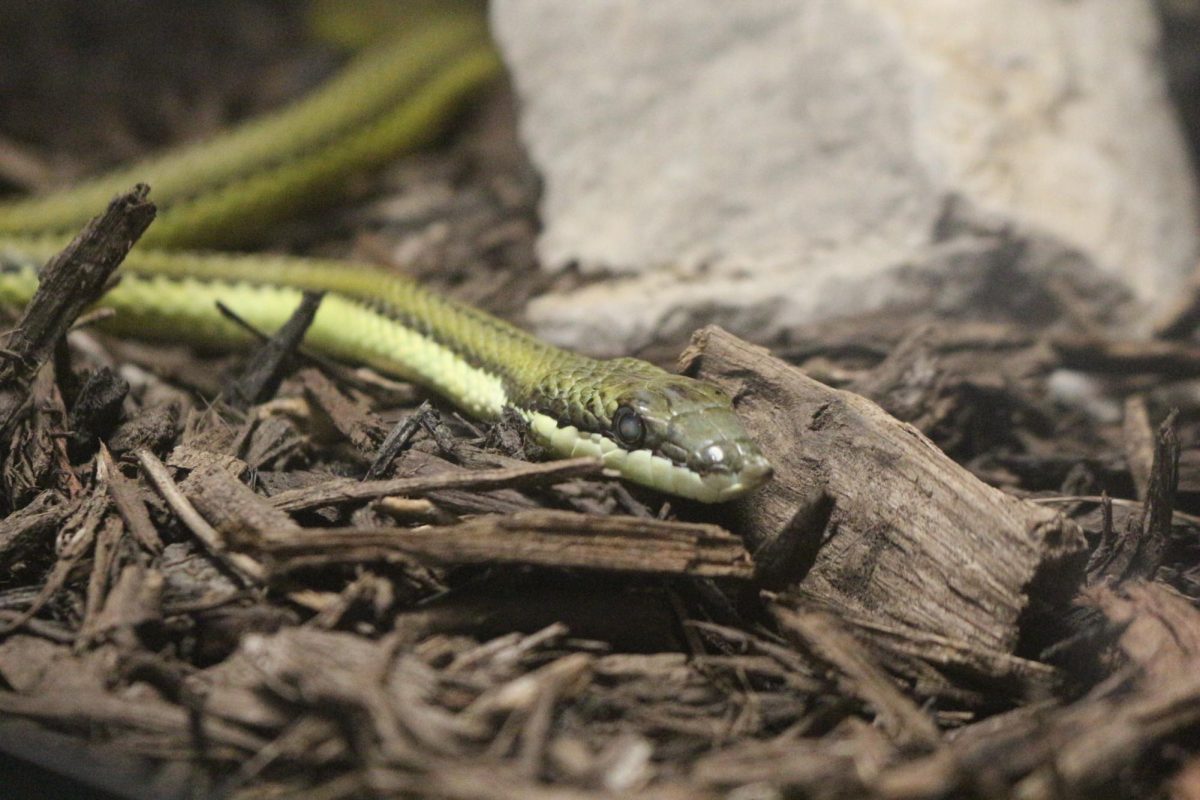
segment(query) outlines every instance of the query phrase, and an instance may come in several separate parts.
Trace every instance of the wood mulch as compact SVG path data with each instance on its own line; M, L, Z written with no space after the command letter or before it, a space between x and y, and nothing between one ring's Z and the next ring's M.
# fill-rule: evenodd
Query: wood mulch
M795 330L768 351L713 327L696 332L677 363L682 371L726 385L778 474L755 498L715 510L622 485L589 459L544 462L516 419L480 426L408 385L309 356L297 342L320 297L306 299L288 328L239 357L119 341L100 334L85 308L153 214L153 193L132 190L45 270L46 291L6 328L0 396L0 766L41 765L4 779L4 797L64 794L63 779L129 797L741 798L1200 797L1200 361L1197 301L1184 297L1150 342L1112 341L1093 323L1104 311L1059 286L1040 287L1053 306L1025 316L1019 301L949 317L874 315ZM273 247L401 262L456 295L513 317L542 280L530 279L536 187L517 147L503 90L443 149L397 164L344 208L275 233ZM0 178L17 186L74 172L34 119L0 133ZM281 35L227 46L308 66L315 80L332 60ZM291 20L290 4L261 2L235 13ZM646 355L673 359L683 343L664 341ZM134 152L157 141L120 138Z

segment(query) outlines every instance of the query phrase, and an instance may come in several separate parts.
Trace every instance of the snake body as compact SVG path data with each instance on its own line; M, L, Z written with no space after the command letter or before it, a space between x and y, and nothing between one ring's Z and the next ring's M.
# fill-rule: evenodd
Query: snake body
M212 139L59 192L0 205L0 305L25 303L36 289L38 267L114 195L138 181L150 183L161 216L122 264L120 281L101 303L116 312L105 325L117 334L219 345L243 345L247 334L217 311L218 300L259 330L275 330L292 314L306 290L326 294L305 339L308 347L347 361L360 363L423 384L478 419L493 420L512 407L527 420L535 437L556 456L596 455L629 480L703 502L736 498L769 479L770 467L733 413L730 398L715 386L670 373L634 358L598 360L555 347L479 310L441 296L400 275L372 266L283 256L200 253L182 249L247 243L264 224L326 197L349 175L368 171L432 138L468 95L497 73L499 65L479 16L439 12L362 55L318 91L290 107Z

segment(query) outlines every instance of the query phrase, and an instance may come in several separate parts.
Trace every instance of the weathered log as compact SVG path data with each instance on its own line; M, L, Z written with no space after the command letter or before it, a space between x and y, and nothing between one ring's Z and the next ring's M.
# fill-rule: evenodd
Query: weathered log
M1078 526L1052 510L1020 500L987 485L948 458L912 426L897 421L872 402L856 394L827 387L761 349L713 326L698 332L681 360L684 372L720 384L735 397L737 411L776 468L774 482L736 505L736 526L754 550L781 558L780 538L793 538L792 593L835 608L872 616L990 649L1012 651L1018 640L1020 619L1036 594L1041 602L1062 602L1078 584L1085 541ZM815 498L831 498L827 514L810 514Z

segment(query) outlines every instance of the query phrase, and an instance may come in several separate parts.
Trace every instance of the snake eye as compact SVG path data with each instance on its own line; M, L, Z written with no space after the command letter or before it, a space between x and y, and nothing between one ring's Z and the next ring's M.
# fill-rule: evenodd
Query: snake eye
M620 406L615 413L613 420L613 429L616 439L624 445L631 448L639 446L643 441L645 434L645 425L639 414L628 406Z

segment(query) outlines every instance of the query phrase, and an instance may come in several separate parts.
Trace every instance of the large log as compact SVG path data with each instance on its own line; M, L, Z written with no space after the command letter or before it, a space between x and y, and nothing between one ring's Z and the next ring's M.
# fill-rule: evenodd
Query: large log
M1019 499L987 485L956 464L913 427L895 419L865 397L824 386L788 364L718 328L700 330L681 359L683 372L720 384L734 396L738 413L777 469L772 483L737 504L735 526L754 550L760 572L819 603L994 650L1013 651L1018 641L1020 620L1035 595L1048 602L1061 602L1079 585L1085 541L1078 526L1055 511Z

